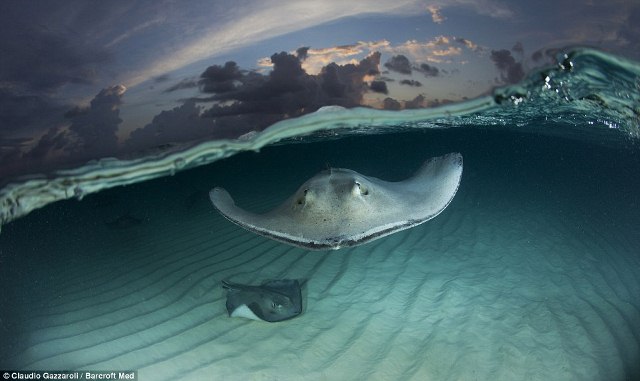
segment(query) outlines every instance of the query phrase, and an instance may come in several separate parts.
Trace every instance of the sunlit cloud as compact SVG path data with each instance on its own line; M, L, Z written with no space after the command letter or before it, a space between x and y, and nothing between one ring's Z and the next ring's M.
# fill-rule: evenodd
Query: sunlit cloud
M463 55L464 49L475 52L483 50L476 43L464 38L449 36L437 36L427 41L409 40L401 44L394 45L387 40L371 41L360 41L354 44L321 48L305 48L305 55L301 57L303 69L309 74L318 74L323 67L332 62L339 65L356 64L363 58L375 52L385 53L391 55L403 55L414 61L438 63L449 62L452 57ZM270 69L273 65L269 57L264 57L257 60L258 67L262 69ZM290 54L296 54L296 51L291 51Z
M437 63L449 62L452 57L459 56L463 54L465 48L470 51L477 52L481 50L478 45L467 39L457 37L445 36L439 36L427 41L409 40L402 44L390 48L389 50L397 54L403 54L415 61L423 61Z
M311 48L305 49L304 57L301 57L302 67L308 74L318 74L322 68L332 62L339 65L354 64L358 64L361 59L376 51L386 51L391 45L389 41L383 40L370 42L361 41L354 44L337 46L324 48ZM261 68L271 68L273 65L269 57L258 58L257 65ZM291 54L297 53L292 50Z
M442 15L441 11L441 7L434 5L430 5L426 7L428 8L427 9L431 14L433 22L437 24L441 24L447 19Z

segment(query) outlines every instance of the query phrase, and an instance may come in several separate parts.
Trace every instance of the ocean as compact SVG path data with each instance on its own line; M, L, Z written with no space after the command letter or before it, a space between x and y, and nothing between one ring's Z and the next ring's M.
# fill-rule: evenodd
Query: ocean
M137 370L139 379L320 380L353 379L382 380L640 380L640 64L594 50L572 50L558 66L534 71L520 84L499 89L485 97L432 110L385 111L327 108L236 141L214 142L165 155L125 162L105 161L46 178L28 178L0 191L3 210L0 250L0 368L22 370ZM359 246L328 251L310 251L271 240L234 226L213 208L207 193L215 186L226 188L240 207L260 214L276 207L309 178L325 168L346 168L388 181L400 181L412 175L425 159L457 151L465 158L459 191L444 212L426 223ZM221 280L257 285L267 279L304 279L303 310L299 317L276 324L228 317Z

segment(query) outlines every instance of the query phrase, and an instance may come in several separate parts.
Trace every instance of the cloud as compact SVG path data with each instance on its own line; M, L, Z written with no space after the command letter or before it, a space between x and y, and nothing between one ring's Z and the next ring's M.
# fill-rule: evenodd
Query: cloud
M71 124L68 130L75 140L74 145L68 148L74 156L91 158L112 156L116 154L118 147L118 141L116 133L122 120L119 116L119 106L121 103L121 98L127 89L121 85L117 85L101 90L90 103L89 107L71 116Z
M307 59L310 47L301 47L297 49L296 50L296 55L300 61L304 61Z
M502 49L504 50L492 50L490 57L499 71L501 76L502 81L510 84L519 82L524 76L524 71L521 62L517 62L509 50Z
M467 48L473 51L480 51L483 49L480 47L475 43L467 39L459 37L453 37L453 41L463 45Z
M425 99L424 95L420 94L413 99L405 102L405 108L408 109L415 109L425 107Z
M459 37L441 35L427 41L409 40L397 46L389 46L386 50L396 54L403 55L415 61L423 61L439 63L446 62L451 62L453 57L462 55L465 51L474 52L479 52L483 50L478 45L467 39Z
M389 41L384 40L374 41L369 42L361 41L354 44L336 46L325 48L319 48L303 47L289 53L298 57L302 63L302 68L309 74L318 74L327 65L331 63L335 63L339 65L356 64L363 58L377 51L387 51L391 45ZM262 68L269 68L273 67L270 57L263 57L258 60L258 66Z
M367 91L366 81L367 77L378 75L381 53L372 53L355 64L353 63L340 64L333 62L323 67L318 74L307 74L297 57L283 52L272 56L271 60L274 64L274 68L265 84L257 88L255 79L252 92L258 91L262 95L271 95L265 98L272 98L274 94L274 89L281 89L276 94L282 94L284 89L288 94L299 92L299 99L316 108L329 104L351 107L361 103L363 93ZM309 49L308 61L314 49Z
M61 119L45 131L32 146L12 153L19 156L16 165L6 168L7 173L18 171L24 173L25 168L42 171L78 164L93 159L116 156L119 149L116 133L121 122L119 115L119 107L122 102L121 98L127 89L121 85L116 85L102 90L93 98L88 106L72 108L65 113L66 121ZM59 112L61 117L63 112Z
M410 62L406 56L402 55L397 55L390 58L384 65L384 66L390 70L401 74L410 75L412 71Z
M422 83L418 81L414 80L411 80L405 79L400 81L400 84L407 85L413 87L421 87L422 85Z
M388 89L385 81L372 81L370 84L370 88L373 92L385 94L388 94Z
M400 0L392 2L384 0L375 0L364 2L347 2L340 0L329 0L318 2L285 2L272 0L256 1L239 2L227 8L215 9L217 22L194 38L179 46L174 46L167 54L156 59L146 67L131 73L125 81L126 86L133 86L158 75L178 69L197 61L216 56L268 39L335 20L363 14L408 15L419 11L422 2L418 0Z
M183 105L157 115L151 123L132 132L126 144L128 150L138 150L150 145L154 146L193 141L205 138L234 138L251 131L261 130L277 121L315 111L322 106L333 105L352 107L362 105L364 93L371 91L386 92L386 82L372 80L379 72L381 53L372 53L355 64L350 63L342 65L331 63L325 66L316 74L307 74L302 65L302 59L313 49L305 49L294 54L283 52L273 54L269 59L272 69L267 75L254 71L241 70L235 62L229 61L222 65L210 65L200 76L199 89L207 98L187 100ZM210 107L198 106L198 102L208 102Z
M203 92L210 93L216 93L232 91L235 87L235 82L244 76L235 62L229 61L224 66L214 65L209 67L201 74L199 84Z
M333 62L339 65L356 64L363 58L375 52L380 52L393 55L384 65L387 69L404 74L411 74L412 67L409 63L410 61L449 62L456 56L460 56L467 52L481 53L484 49L470 40L461 37L451 36L439 36L427 41L410 40L398 45L394 45L387 40L369 41L360 41L354 44L322 48L303 47L288 53L298 57L302 62L302 68L309 74L317 74L327 65ZM269 57L263 57L256 62L260 68L272 68L273 64Z
M20 65L29 57L13 55L25 51L24 46L33 46L38 68L49 66L50 77L31 76L33 84L51 88L70 81L77 83L95 82L97 75L105 76L113 83L121 83L129 87L198 62L270 39L337 20L362 15L412 15L428 12L436 23L442 19L441 11L450 7L464 7L496 18L512 14L502 4L492 0L448 0L434 1L426 8L422 0L375 0L354 3L341 0L328 0L320 2L286 2L274 0L250 0L239 2L200 1L187 7L177 7L170 1L153 1L145 0L132 2L91 4L78 0L70 0L63 3L46 3L35 8L22 6L18 3L2 6L4 29L2 52L4 59L11 62L9 71L0 65L0 72L7 73L21 69ZM108 74L103 71L105 60L112 64ZM111 56L111 52L119 53L117 57Z
M383 100L383 108L387 110L398 110L402 109L402 107L401 103L394 99L389 97L388 97Z
M446 19L441 13L441 8L438 6L434 5L431 5L427 6L427 9L431 14L433 22L437 24L442 24Z
M426 77L436 77L438 76L440 72L438 68L427 64L423 63L414 69L422 73Z
M144 126L133 131L126 143L126 150L139 152L148 149L174 143L194 141L212 136L214 132L215 125L213 120L201 118L201 108L198 107L195 100L188 100L182 105L170 110L166 110L157 115L153 118L152 122Z
M56 126L49 129L38 141L35 147L25 153L24 157L26 158L40 160L46 159L49 154L53 151L59 151L63 149L68 142L68 131L63 129L59 126Z

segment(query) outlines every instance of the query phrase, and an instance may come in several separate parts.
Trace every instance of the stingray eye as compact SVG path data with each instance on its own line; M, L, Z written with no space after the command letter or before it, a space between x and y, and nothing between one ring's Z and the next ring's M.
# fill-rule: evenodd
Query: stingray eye
M303 195L296 200L296 204L299 205L303 205L305 202L305 198L308 192L308 189L304 189L303 194Z
M367 188L363 186L362 185L361 183L356 181L355 184L358 188L360 192L361 195L368 195L369 193Z

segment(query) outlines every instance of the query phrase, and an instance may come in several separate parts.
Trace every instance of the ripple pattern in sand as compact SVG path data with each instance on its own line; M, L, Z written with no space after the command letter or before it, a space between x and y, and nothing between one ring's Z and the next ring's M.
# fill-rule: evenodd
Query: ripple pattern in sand
M640 358L640 268L637 244L620 231L605 231L594 226L576 225L572 220L538 204L517 209L494 207L502 200L485 198L482 205L463 191L442 215L425 225L355 248L331 252L309 252L279 244L243 231L207 209L145 227L133 237L105 231L118 253L95 253L94 259L55 268L54 286L45 299L23 303L29 314L21 329L18 348L2 362L20 369L138 369L140 378L162 380L185 379L286 379L449 380L487 379L580 380L622 379L639 371L635 360ZM304 315L278 325L227 318L220 281L227 278L248 283L283 277L307 279Z

